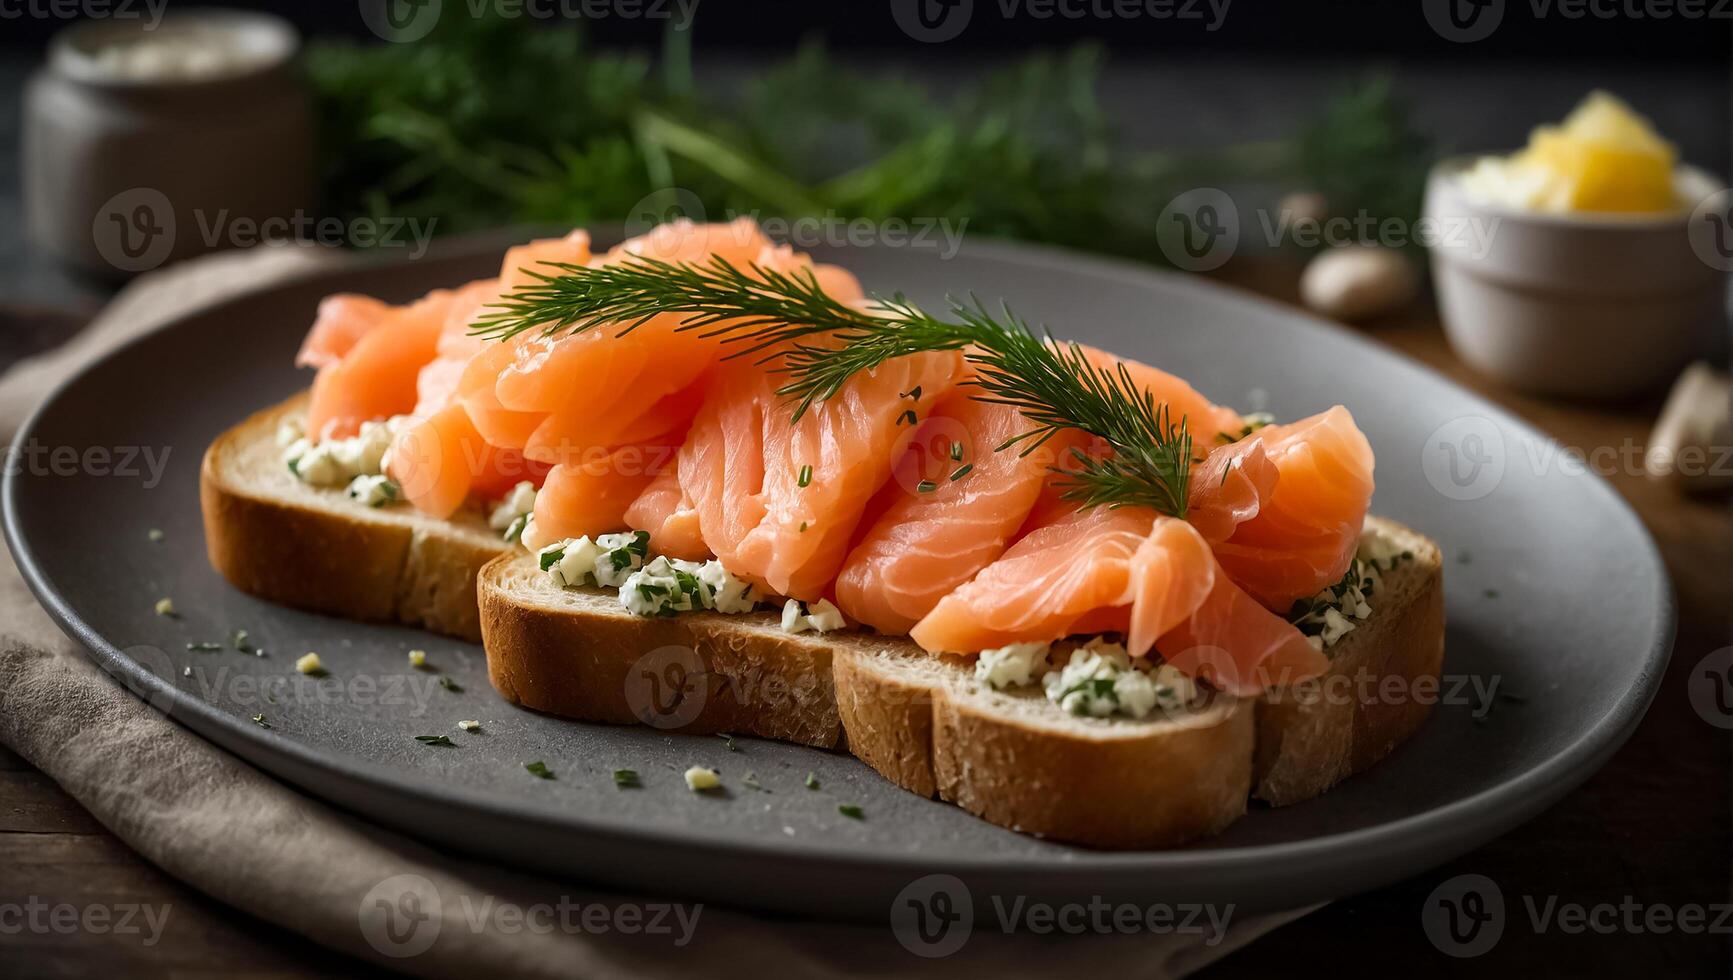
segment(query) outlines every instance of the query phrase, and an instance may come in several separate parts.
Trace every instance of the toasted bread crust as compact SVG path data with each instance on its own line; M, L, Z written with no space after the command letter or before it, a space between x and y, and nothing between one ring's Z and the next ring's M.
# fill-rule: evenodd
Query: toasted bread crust
M343 498L340 492L305 489L275 461L275 432L281 420L304 413L305 394L259 412L218 437L206 451L201 465L200 494L208 556L213 566L237 588L261 598L302 609L366 621L395 621L472 641L482 638L475 596L476 572L507 547L474 531L410 514L371 511ZM272 460L267 470L260 459Z
M1220 703L1179 724L1159 726L1126 725L1131 736L1108 739L1065 738L994 711L973 698L946 696L937 701L933 734L933 758L939 796L991 822L1017 831L1106 848L1165 847L1220 831L1244 814L1250 783L1254 729L1252 704L1224 696Z
M1259 704L1255 796L1275 805L1286 805L1314 798L1349 776L1371 767L1414 733L1426 719L1437 694L1444 646L1443 564L1437 546L1415 532L1385 519L1371 518L1368 525L1406 544L1414 555L1413 563L1387 596L1373 596L1378 616L1333 646L1331 670L1324 676L1269 693Z
M648 725L689 734L746 733L825 748L836 748L843 732L837 714L829 646L791 635L743 632L723 616L708 614L647 618L529 604L497 584L501 577L489 570L512 563L510 556L501 556L484 568L479 593L481 622L492 683L507 700L532 709L593 722Z

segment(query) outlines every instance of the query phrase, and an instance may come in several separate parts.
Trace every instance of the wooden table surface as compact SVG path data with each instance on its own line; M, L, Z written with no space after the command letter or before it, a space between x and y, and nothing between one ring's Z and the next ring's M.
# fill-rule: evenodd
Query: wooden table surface
M1636 735L1599 774L1541 817L1455 862L1406 882L1334 904L1231 956L1204 976L1350 975L1475 976L1480 974L1726 976L1733 972L1728 934L1537 933L1515 912L1495 949L1475 959L1453 959L1434 949L1421 929L1421 906L1437 884L1461 873L1485 874L1515 903L1520 895L1563 903L1709 906L1730 901L1730 735L1699 720L1686 697L1685 678L1704 655L1729 644L1728 610L1733 607L1733 526L1725 500L1685 500L1634 472L1607 476L1634 506L1658 541L1678 593L1680 615L1677 645L1664 685ZM146 947L145 937L44 931L7 934L0 919L0 976L355 976L373 971L205 898L161 873L108 833L51 782L20 758L0 748L0 908L32 902L80 906L129 903L172 908L158 943ZM1653 403L1608 407L1567 405L1515 395L1474 377L1452 357L1430 311L1418 305L1413 313L1366 329L1366 333L1493 399L1573 448L1644 444L1657 407ZM1292 301L1293 270L1266 264L1242 267L1230 277L1245 286Z

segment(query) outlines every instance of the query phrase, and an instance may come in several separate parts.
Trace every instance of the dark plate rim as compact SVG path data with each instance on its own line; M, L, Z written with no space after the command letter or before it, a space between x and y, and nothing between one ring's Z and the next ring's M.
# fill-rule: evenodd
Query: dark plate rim
M919 875L939 870L998 875L1031 875L1060 880L1098 879L1103 873L1148 874L1330 866L1364 868L1415 854L1470 847L1522 821L1587 779L1632 733L1659 688L1676 632L1676 598L1657 547L1635 511L1605 480L1594 474L1594 490L1638 529L1643 546L1636 558L1649 564L1659 584L1657 630L1642 658L1636 686L1620 695L1594 723L1544 762L1484 790L1432 810L1380 824L1297 841L1232 847L1142 851L1067 850L1063 859L922 854L861 856L829 845L793 839L768 843L693 835L694 828L630 828L503 803L475 790L425 784L360 760L330 756L283 735L252 726L183 691L128 658L81 617L40 568L19 521L22 471L9 467L0 481L0 526L26 584L60 628L89 651L103 669L153 700L166 697L172 720L180 712L224 734L265 757L278 756L303 769L383 790L423 806L457 807L483 819L522 823L591 839L678 850L696 847L717 858L744 860L807 860L831 865ZM1519 435L1546 443L1555 441L1514 415L1412 359L1285 304L1224 285L1123 260L1012 240L975 241L963 247L978 257L1040 269L1058 266L1118 280L1164 280L1164 286L1206 293L1215 303L1259 306L1314 330L1347 335L1370 356L1433 375L1478 411ZM57 384L15 433L14 444L28 440L85 375L193 319L258 302L260 295L397 263L371 262L308 271L174 318L104 354ZM467 247L455 242L428 257L455 260L497 246L505 237L475 236Z

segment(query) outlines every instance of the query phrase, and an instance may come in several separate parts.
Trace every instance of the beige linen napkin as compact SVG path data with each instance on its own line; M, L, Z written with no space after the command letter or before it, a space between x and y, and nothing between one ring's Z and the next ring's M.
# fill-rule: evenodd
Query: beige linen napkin
M1225 935L1149 931L1075 937L1002 934L994 910L977 896L972 929L956 951L935 959L911 955L888 924L877 928L767 918L715 907L681 907L657 934L631 924L661 914L655 903L501 870L452 857L347 816L289 789L157 714L88 660L33 601L8 555L0 573L0 740L58 782L111 831L162 869L213 897L327 946L417 975L451 977L921 976L986 971L1001 977L1084 972L1157 978L1183 976L1302 913L1231 919ZM339 252L285 247L210 256L135 280L84 333L61 349L21 364L0 380L0 428L8 437L54 384L106 350L191 309L313 269L347 261Z

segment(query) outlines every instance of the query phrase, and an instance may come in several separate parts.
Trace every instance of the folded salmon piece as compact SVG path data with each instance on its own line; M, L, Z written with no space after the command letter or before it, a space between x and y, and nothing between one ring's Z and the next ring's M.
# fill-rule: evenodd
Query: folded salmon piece
M1357 548L1374 489L1372 449L1347 409L1340 406L1292 423L1264 427L1232 446L1219 448L1204 466L1223 465L1228 458L1239 460L1221 492L1206 500L1199 516L1207 536L1219 535L1224 528L1218 520L1224 496L1237 494L1238 506L1229 533L1214 540L1215 554L1230 578L1271 611L1285 614L1296 600L1309 597L1338 582L1345 574ZM1200 488L1208 498L1210 480L1222 481L1220 470L1194 478L1194 506Z
M1024 454L1019 446L996 452L1005 442L1029 430L1031 424L1014 408L977 400L978 389L963 384L941 398L900 455L890 478L868 508L864 529L842 565L833 590L838 606L851 618L889 634L904 634L948 595L1002 555L1025 523L1054 467L1078 439L1070 432Z
M1214 566L1205 543L1188 524L1141 508L1096 508L1086 511L1073 510L1024 536L972 579L944 597L911 630L910 636L928 651L969 653L1021 642L1051 642L1073 635L1106 631L1136 633L1140 647L1127 645L1134 657L1147 651L1158 634L1179 623L1210 589Z

